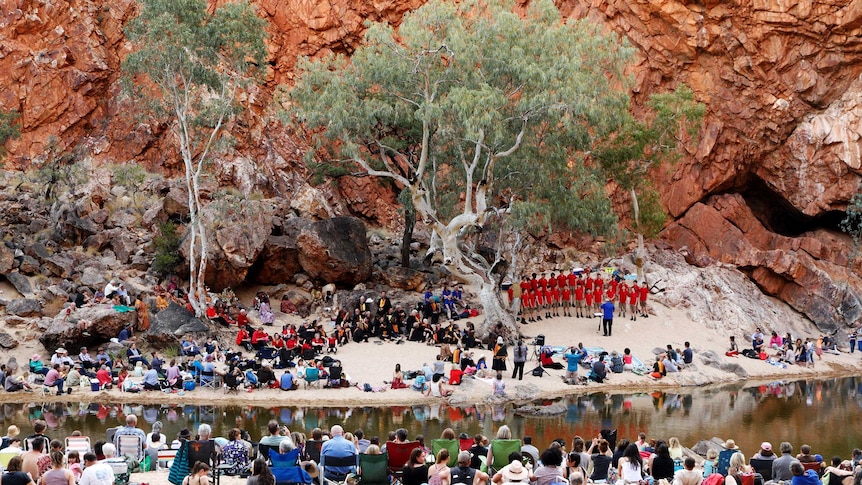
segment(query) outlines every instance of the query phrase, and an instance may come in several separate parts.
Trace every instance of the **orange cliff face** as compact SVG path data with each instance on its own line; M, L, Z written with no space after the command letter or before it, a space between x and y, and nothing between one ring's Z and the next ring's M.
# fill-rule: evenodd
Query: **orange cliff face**
M848 240L835 231L841 212L859 185L862 81L862 1L800 0L675 1L671 0L559 0L563 15L592 19L625 36L641 52L633 71L635 110L640 111L648 96L686 82L707 107L701 137L680 161L653 174L672 220L663 236L675 247L685 246L703 256L739 265L770 294L778 295L814 319L837 320L847 292L834 290L843 283L817 277L825 270L858 291L856 274L844 275ZM129 47L121 28L135 14L136 4L130 0L107 3L79 0L9 0L0 17L0 107L22 112L22 137L7 144L6 168L23 169L37 163L52 135L67 150L81 148L101 162L137 161L150 169L176 175L181 170L169 129L135 122L119 88L120 64ZM297 57L351 52L361 39L364 20L398 22L404 13L422 5L423 0L255 0L260 15L269 22L269 71L266 81L242 99L252 109L230 129L238 142L231 154L218 162L218 182L283 194L309 175L302 161L303 139L273 119L270 101L275 85L292 83ZM366 188L340 181L338 198L325 195L338 214L358 206L362 215L386 223L397 217L379 201L395 200L391 194L372 193L361 203ZM726 230L716 245L714 229L724 224L746 223L737 233L743 244L731 244Z

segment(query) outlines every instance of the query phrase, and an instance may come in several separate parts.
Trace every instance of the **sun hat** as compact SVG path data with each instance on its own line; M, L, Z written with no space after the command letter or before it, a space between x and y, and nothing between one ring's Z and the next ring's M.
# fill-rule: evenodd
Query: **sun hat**
M529 476L527 470L523 467L521 461L515 460L501 470L502 475L506 480L518 482L519 481L526 481Z
M41 358L39 354L34 354L31 359L33 361L37 361Z
M61 347L57 349L56 348L56 353L60 354L60 353L64 354L68 353L66 349L62 347Z
M188 428L183 428L177 435L179 439L190 439L191 435L191 434Z
M724 444L724 448L729 449L738 449L738 447L733 439L728 439Z
M772 451L772 447L771 443L767 442L763 442L761 445L761 449L767 451Z

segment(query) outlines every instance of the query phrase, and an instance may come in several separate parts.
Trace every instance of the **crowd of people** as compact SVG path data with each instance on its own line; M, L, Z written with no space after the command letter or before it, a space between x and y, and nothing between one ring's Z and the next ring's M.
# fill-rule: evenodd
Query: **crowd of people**
M130 413L111 441L99 440L86 450L66 450L62 441L48 437L44 421L35 420L32 434L23 439L17 426L10 426L0 445L0 463L6 463L1 482L7 485L124 485L130 476L114 476L115 470L146 471L170 466L170 481L176 485L209 485L209 467L217 462L222 473L247 477L248 485L275 485L274 470L284 466L282 457L293 456L290 466L303 468L297 483L347 483L363 476L361 455L387 455L390 478L397 476L402 485L568 484L577 485L588 483L626 485L741 485L754 483L786 485L858 485L862 479L862 450L854 448L848 457L836 456L827 461L804 443L796 455L790 442L781 442L776 452L766 440L748 459L731 438L720 445L710 441L704 457L682 446L678 438L648 439L645 433L629 438L618 438L616 431L602 430L597 437L556 439L540 450L529 436L515 437L507 425L501 425L494 436L457 434L450 427L443 430L438 440L418 435L409 440L407 429L388 430L386 436L368 435L362 428L351 432L336 424L328 430L314 428L308 436L271 419L261 437L252 437L247 430L232 427L224 437L213 436L211 426L201 423L195 436L186 427L170 442L161 431L161 421L154 422L149 433L137 427L137 416ZM212 450L213 459L193 462L182 448L189 443ZM121 444L126 436L137 437L131 449ZM175 454L161 455L164 449L180 450Z

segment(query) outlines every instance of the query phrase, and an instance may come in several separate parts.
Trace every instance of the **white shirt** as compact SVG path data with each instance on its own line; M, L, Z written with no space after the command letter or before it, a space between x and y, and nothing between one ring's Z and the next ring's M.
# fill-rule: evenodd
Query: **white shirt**
M78 485L113 485L114 481L114 474L110 465L103 463L97 463L93 465L88 466L84 469Z

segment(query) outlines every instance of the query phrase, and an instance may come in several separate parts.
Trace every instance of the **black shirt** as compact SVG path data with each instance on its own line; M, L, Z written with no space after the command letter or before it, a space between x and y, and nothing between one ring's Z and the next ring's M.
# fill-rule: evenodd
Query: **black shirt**
M406 466L402 469L403 473L402 481L403 485L421 485L428 482L428 469L426 465L422 465L418 467Z

